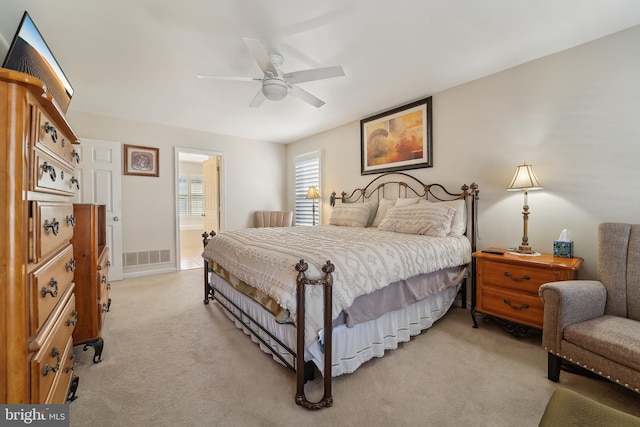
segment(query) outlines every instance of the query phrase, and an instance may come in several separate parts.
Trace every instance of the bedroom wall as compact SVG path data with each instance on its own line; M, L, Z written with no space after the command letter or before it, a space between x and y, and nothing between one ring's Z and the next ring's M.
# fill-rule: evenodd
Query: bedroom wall
M640 181L640 169L637 165L640 152L640 26L624 31L433 95L434 167L411 172L425 182L438 182L457 189L461 183L477 182L480 187L479 224L479 250L488 246L511 247L519 244L522 234L523 193L505 191L518 164L525 162L532 164L545 189L529 193L530 217L528 238L536 251L552 252L552 243L562 229L569 228L574 238L575 255L586 259L580 277L593 278L596 273L596 244L598 223L608 221L640 223L640 193L635 187ZM324 152L323 177L322 222L327 223L330 212L328 196L331 191L351 190L369 182L371 176L360 176L360 129L357 121L289 145L287 150L288 194L292 194L293 156L320 148ZM417 93L415 100L430 94Z
M170 262L160 265L125 267L124 273L125 277L169 271L174 271L176 266L176 233L177 221L175 209L175 147L215 151L223 154L223 202L224 208L223 227L227 230L249 227L253 221L252 213L256 210L282 210L286 204L282 189L286 186L285 163L286 149L284 145L243 139L234 137L91 114L70 109L66 116L80 138L107 140L128 144L160 148L160 176L156 178L122 175L122 199L123 253L159 250L170 250Z

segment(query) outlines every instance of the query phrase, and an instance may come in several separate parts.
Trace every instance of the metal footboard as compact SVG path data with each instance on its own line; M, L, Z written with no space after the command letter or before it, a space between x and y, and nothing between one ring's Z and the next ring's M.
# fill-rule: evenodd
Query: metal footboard
M212 300L217 300L223 308L245 327L257 339L271 350L272 354L280 360L283 364L296 373L296 388L295 403L309 409L319 409L332 406L333 402L332 391L332 292L333 278L331 273L336 269L329 260L321 267L325 277L318 279L309 279L305 276L309 265L301 259L294 268L299 272L296 279L297 287L297 315L296 319L297 335L296 350L292 349L275 336L225 295L220 292L216 292L209 280L210 269L208 261L204 259L204 304L208 304ZM317 402L310 402L305 396L304 385L307 379L313 379L314 370L310 365L314 362L304 362L305 322L305 286L323 285L324 302L324 391L322 399ZM268 342L261 336L260 331L268 335L275 343L283 348L291 355L295 362L295 366L290 363L278 350L275 345ZM204 247L217 234L213 231L209 233L202 233ZM227 304L232 305L237 311L230 309Z

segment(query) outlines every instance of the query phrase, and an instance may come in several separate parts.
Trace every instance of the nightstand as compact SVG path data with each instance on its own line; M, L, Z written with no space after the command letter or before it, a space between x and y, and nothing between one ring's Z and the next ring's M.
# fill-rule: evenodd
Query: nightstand
M476 313L495 320L506 330L514 335L525 336L540 332L543 326L543 303L538 294L539 287L546 282L578 279L578 270L583 261L583 258L562 258L547 254L541 254L537 256L511 254L500 248L488 248L492 250L504 251L503 255L480 252L474 252L475 274L472 290L471 313L473 321L473 327L477 329Z

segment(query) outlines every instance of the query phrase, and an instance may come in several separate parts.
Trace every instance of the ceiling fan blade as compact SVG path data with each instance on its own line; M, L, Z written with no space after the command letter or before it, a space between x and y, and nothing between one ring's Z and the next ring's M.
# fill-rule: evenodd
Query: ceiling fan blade
M332 66L330 67L318 68L298 71L285 74L283 77L289 82L294 84L317 80L345 76L344 69L340 66Z
M326 103L303 89L292 84L289 90L289 94L318 108Z
M254 98L249 105L249 107L254 108L258 107L263 103L266 98L263 93L260 89Z
M259 40L245 37L243 40L261 69L266 73L269 72L274 76L278 76L278 72L272 63L266 51L262 45Z
M213 75L197 74L196 77L200 79L214 79L218 80L241 81L262 81L262 78L245 77L239 76L233 76Z

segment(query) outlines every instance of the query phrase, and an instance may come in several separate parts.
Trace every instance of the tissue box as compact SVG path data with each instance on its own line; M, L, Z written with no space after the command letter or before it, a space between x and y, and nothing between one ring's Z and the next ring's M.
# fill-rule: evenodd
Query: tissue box
M554 241L553 246L553 254L555 257L572 258L573 256L573 241Z

